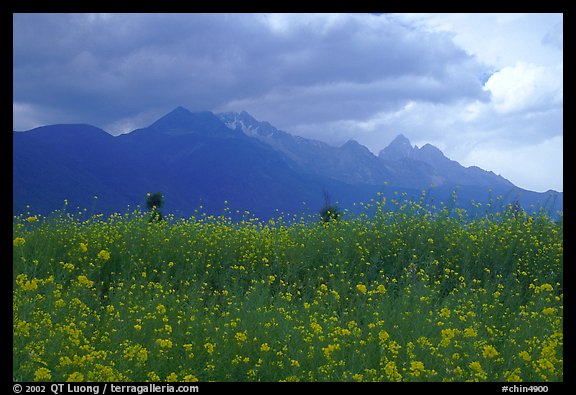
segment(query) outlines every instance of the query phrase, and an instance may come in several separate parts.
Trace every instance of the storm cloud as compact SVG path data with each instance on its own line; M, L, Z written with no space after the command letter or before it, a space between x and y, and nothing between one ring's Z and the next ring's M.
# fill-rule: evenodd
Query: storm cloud
M471 155L470 136L481 146L496 135L504 140L523 121L527 111L539 113L545 126L551 116L556 128L545 137L528 127L526 140L538 144L561 134L562 82L547 65L520 63L496 68L456 42L454 33L447 30L424 28L420 20L394 15L344 14L14 14L14 82L13 105L14 130L22 130L50 123L90 123L115 135L145 126L179 105L192 110L231 111L245 110L283 130L338 145L353 137L376 153L399 133L403 133L414 142L433 142L461 161L478 157ZM539 44L561 52L558 21L540 38ZM510 92L534 86L535 91L516 94Z

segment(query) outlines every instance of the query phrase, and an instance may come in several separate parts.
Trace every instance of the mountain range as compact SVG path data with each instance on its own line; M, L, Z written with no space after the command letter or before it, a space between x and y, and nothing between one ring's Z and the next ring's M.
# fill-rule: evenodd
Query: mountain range
M146 127L116 137L97 127L83 124L49 125L22 132L13 132L13 210L15 215L28 211L46 214L61 208L66 200L69 206L85 208L94 213L121 212L142 204L148 192L161 192L165 197L165 210L180 216L191 216L197 210L210 214L221 214L225 208L241 216L247 211L262 219L278 216L280 212L300 215L317 213L322 208L324 191L343 208L352 208L353 202L367 201L380 192L392 196L395 192L418 198L425 189L430 199L446 202L457 187L459 205L471 207L471 201L485 202L503 195L502 203L519 201L525 208L543 206L551 210L563 210L563 194L553 191L538 193L520 189L503 177L476 167L465 167L447 157L437 148L429 144L420 147L413 146L405 136L399 135L376 156L364 146L352 139L339 147L293 135L277 129L269 123L258 121L246 112L216 114L207 111L191 112L181 106Z

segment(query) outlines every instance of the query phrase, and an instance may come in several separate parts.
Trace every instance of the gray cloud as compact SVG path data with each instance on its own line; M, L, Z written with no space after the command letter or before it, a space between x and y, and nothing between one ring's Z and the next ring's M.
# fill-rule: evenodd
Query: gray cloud
M314 120L361 119L384 109L395 108L408 100L443 102L462 98L479 99L485 96L478 76L484 68L449 40L445 34L419 32L400 25L384 16L362 15L342 16L334 23L324 16L307 16L305 22L298 23L300 16L283 16L285 28L281 29L264 15L243 14L225 15L202 14L66 15L14 15L14 102L53 109L53 118L66 114L64 121L76 120L104 125L155 109L158 115L178 105L184 105L192 109L230 108L245 104L271 116L270 121L290 126Z

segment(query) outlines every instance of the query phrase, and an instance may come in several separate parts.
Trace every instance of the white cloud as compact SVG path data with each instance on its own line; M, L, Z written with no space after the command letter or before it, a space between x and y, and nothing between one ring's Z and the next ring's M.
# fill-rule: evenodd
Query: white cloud
M282 35L286 35L294 33L302 29L309 29L321 34L325 34L334 28L344 23L351 17L346 14L331 13L311 14L306 14L299 13L295 14L261 14L257 15L258 19L268 26L271 32Z
M466 166L474 165L491 170L502 175L521 188L542 192L552 189L559 191L563 191L563 136L555 136L539 143L526 145L519 141L517 146L502 147L498 145L484 144L473 149L461 163Z
M554 66L561 62L563 55L561 49L557 44L562 41L563 15L550 13L507 13L503 14L485 13L433 13L431 14L397 14L401 20L427 30L448 32L453 35L454 42L475 56L481 61L498 69L514 64L519 61L544 65L550 65Z
M515 65L506 67L492 75L485 85L492 94L494 106L497 112L502 114L521 111L537 111L561 105L563 100L563 88L562 67L552 69L529 63L520 62Z

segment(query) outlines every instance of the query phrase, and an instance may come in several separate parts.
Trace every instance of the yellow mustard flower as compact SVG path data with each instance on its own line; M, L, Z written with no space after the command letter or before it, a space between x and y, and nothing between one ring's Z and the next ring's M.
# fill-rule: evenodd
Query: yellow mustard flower
M557 310L557 309L553 307L543 308L542 313L545 315L549 315L554 314Z
M161 348L172 348L173 344L171 340L169 339L157 339L156 342Z
M213 354L215 348L215 344L209 343L205 343L204 346L207 351L209 354Z
M50 370L44 367L41 367L35 371L34 377L34 381L50 381L52 377L51 372Z
M352 376L352 379L358 382L361 382L363 379L363 375L359 373L357 373Z
M423 362L419 361L412 361L410 365L410 369L411 373L414 377L418 377L424 370L424 366Z
M82 275L79 275L78 278L77 277L79 283L89 288L91 288L93 285L93 281L89 280L86 276ZM113 309L113 306L112 307Z
M148 350L145 348L143 347L139 349L136 355L137 362L144 363L148 360Z
M110 259L111 255L108 251L103 249L103 250L100 251L97 256L101 259L105 261L108 261Z
M167 376L166 381L169 382L176 382L178 381L178 377L176 373L172 372L173 373L169 373L171 374Z
M31 280L24 280L26 281L20 284L21 288L25 291L33 291L37 289L38 287L38 280L35 278Z
M523 351L519 353L519 355L524 361L528 362L532 359L530 355L527 351Z
M384 330L381 330L378 335L379 339L381 342L385 342L390 336L388 332Z
M74 372L70 374L66 380L66 382L83 382L85 379L83 374L79 372Z
M237 332L234 337L239 343L245 342L247 340L247 336L245 332Z
M473 337L477 336L477 332L474 328L468 327L469 328L465 328L463 332L465 338L466 337Z
M495 357L499 355L498 351L492 346L490 345L486 345L483 347L483 351L482 353L485 358L490 359Z
M20 237L16 237L13 241L13 244L15 247L22 246L26 243L26 240L24 238Z

